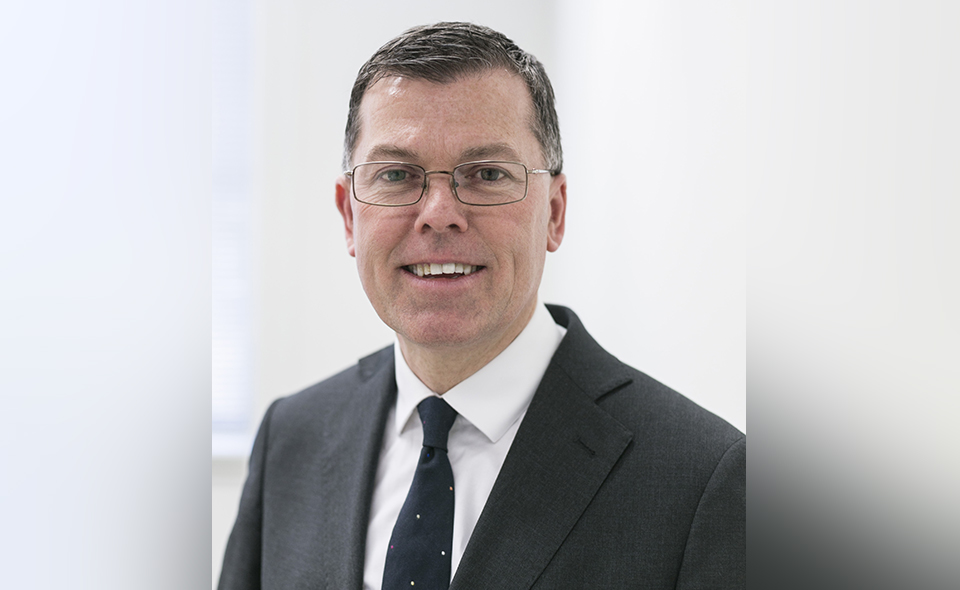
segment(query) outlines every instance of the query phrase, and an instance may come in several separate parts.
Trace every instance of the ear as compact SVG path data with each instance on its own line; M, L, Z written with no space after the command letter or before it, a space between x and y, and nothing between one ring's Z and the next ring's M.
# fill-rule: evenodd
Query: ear
M566 193L567 187L566 179L565 175L561 173L551 178L551 182L549 198L550 217L547 232L547 250L554 253L559 247L562 241L565 230Z
M354 237L354 219L350 187L350 181L345 175L341 175L336 182L335 193L336 205L344 221L345 234L348 254L354 257L356 256Z

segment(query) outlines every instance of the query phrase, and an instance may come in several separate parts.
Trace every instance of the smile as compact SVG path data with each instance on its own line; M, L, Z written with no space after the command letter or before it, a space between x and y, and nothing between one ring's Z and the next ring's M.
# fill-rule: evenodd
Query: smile
M468 275L484 267L474 265L459 263L426 263L422 264L409 265L404 268L408 271L420 277L429 276L452 275Z

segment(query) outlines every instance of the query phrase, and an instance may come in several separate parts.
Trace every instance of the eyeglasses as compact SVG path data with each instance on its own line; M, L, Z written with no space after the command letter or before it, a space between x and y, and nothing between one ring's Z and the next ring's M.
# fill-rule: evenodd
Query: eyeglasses
M412 205L419 202L426 190L428 176L434 174L446 174L451 176L453 193L461 203L478 206L492 206L509 204L521 201L525 198L528 186L528 175L535 174L553 173L549 170L527 169L525 165L515 162L493 161L477 161L460 164L451 171L434 170L430 172L418 165L400 162L369 162L360 164L344 174L352 177L353 195L358 202L372 205L391 207Z

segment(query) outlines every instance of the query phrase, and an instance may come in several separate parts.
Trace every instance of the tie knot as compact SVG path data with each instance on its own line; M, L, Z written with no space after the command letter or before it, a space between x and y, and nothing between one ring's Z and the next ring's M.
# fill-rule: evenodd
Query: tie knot
M419 415L423 426L423 446L427 446L447 450L447 440L449 431L458 413L439 397L432 396L423 400L418 406Z

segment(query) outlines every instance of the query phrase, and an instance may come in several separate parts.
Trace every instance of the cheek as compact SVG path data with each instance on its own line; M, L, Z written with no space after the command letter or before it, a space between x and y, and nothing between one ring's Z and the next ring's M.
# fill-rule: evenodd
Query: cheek
M535 274L536 270L542 263L542 258L545 252L545 232L537 226L536 222L528 217L526 223L519 223L512 226L498 236L503 240L500 244L509 244L509 254L510 264L512 268L511 272L517 280L523 281Z
M546 248L547 230L547 223L548 217L540 207L538 207L524 217L525 222L521 224L515 229L515 233L518 243L517 249L522 250L523 255L537 260Z
M372 239L376 234L368 221L364 220L363 216L357 216L354 229L354 242L356 261L361 277L365 276L374 266L371 259L375 257L376 245Z
M370 214L370 212L364 208L356 211L355 218L354 232L358 256L375 248L375 239L378 234L376 224L376 217Z
M532 278L541 273L547 250L547 224L548 216L543 213L539 207L527 218L527 223L516 229L517 242L515 263L517 267L517 272L525 278Z
M380 210L375 211L362 211L356 216L355 229L355 243L358 265L361 270L375 271L376 267L386 264L386 260L403 239L404 231L403 220L389 215L382 215Z

